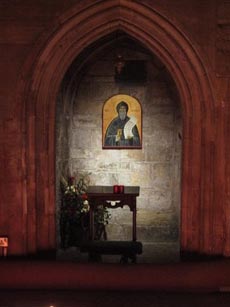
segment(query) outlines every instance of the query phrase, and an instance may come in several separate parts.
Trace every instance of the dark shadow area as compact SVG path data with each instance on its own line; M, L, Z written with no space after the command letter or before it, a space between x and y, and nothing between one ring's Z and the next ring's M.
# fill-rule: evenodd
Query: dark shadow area
M185 307L194 307L192 306L202 307L206 306L211 307L217 306L226 307L230 305L230 293L172 293L158 292L160 293L144 291L139 292L125 291L59 291L46 291L42 290L32 291L14 290L12 291L0 291L1 300L0 303L0 307L39 307L43 306L64 307L74 307L78 306L85 307L111 307L116 306L125 307L129 306L136 307L142 306L149 307Z
M185 262L199 262L214 261L218 261L223 260L226 258L221 255L211 255L203 254L192 252L181 252L180 255L180 261Z

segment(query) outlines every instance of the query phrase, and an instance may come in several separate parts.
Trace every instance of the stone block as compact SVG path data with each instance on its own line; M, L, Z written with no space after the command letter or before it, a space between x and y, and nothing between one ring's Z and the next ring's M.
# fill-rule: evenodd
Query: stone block
M100 172L97 170L96 170L91 174L90 178L91 178L92 185L112 185L110 186L117 184L118 180L118 176L117 172L111 173L113 172L107 173L109 172Z
M174 117L173 110L168 110L168 109L163 111L161 110L156 110L154 107L154 112L150 109L149 109L147 114L146 117L147 120L146 127L150 127L152 129L152 133L153 131L157 131L166 130L169 134L169 132L174 130L175 125L174 121Z
M127 159L134 162L137 161L144 161L145 159L144 148L141 149L143 150L140 149L136 150L127 150L126 153ZM142 147L143 147L145 146L142 145Z
M75 115L72 119L72 122L71 133L74 134L76 133L76 130L78 130L78 133L84 136L85 130L86 127L86 129L90 128L97 129L99 119L95 118L95 116L92 116L92 113L87 112L83 115L84 114L79 114ZM84 129L82 129L83 127Z
M152 226L152 225L160 227L158 226L161 226L162 227L170 224L170 222L177 223L177 218L173 210L161 210L157 211L148 209L150 210L138 210L137 215L137 224L139 225Z
M153 226L149 227L142 226L138 226L137 230L137 234L138 240L148 242L174 242L178 241L179 236L178 227L177 225L169 225L166 227L157 227Z
M110 224L106 226L107 236L108 236L108 240L119 240L123 241L128 240L132 240L132 227L128 225L120 225L114 224Z
M119 90L116 84L113 83L115 82L109 82L108 78L107 80L96 79L98 80L94 80L93 84L91 86L91 91L89 94L89 98L91 101L98 102L102 102L102 107L103 105L103 103L110 97L114 95L119 93Z
M151 183L150 181L152 174L151 167L150 163L143 162L132 163L132 176L131 181L133 185L141 186L145 188L149 188L151 187Z
M70 149L73 148L77 149L78 148L90 148L91 146L92 140L91 129L86 129L85 127L83 135L82 134L79 130L75 129L72 134L70 140Z
M133 215L128 206L124 206L123 208L109 209L108 208L110 215L111 213L111 219L109 223L109 224L124 225L131 225L132 223L132 217Z
M171 160L173 157L173 147L168 144L168 146L165 146L161 144L159 146L155 146L151 144L150 143L150 139L147 144L145 146L145 160L148 161L157 161L161 162L166 161L171 161Z
M150 199L140 196L137 198L137 210L144 209L149 209L150 205L149 200Z

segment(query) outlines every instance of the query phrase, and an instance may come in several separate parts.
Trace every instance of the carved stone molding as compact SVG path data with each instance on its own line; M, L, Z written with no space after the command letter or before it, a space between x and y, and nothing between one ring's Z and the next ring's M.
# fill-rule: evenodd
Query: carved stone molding
M225 1L217 7L217 27L216 48L216 61L215 59L216 67L216 72L218 76L230 76L230 2Z

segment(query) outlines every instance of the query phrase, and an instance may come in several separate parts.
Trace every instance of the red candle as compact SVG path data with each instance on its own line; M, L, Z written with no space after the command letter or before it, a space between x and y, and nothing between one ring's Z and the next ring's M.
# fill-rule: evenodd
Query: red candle
M124 193L124 185L119 185L119 193Z
M113 188L113 193L119 193L119 186L118 185L114 185Z

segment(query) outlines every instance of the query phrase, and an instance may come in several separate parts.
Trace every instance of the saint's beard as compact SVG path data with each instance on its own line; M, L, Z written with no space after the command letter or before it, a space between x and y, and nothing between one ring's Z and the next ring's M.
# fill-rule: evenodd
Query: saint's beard
M126 116L126 112L119 112L119 116L121 120L125 120Z

